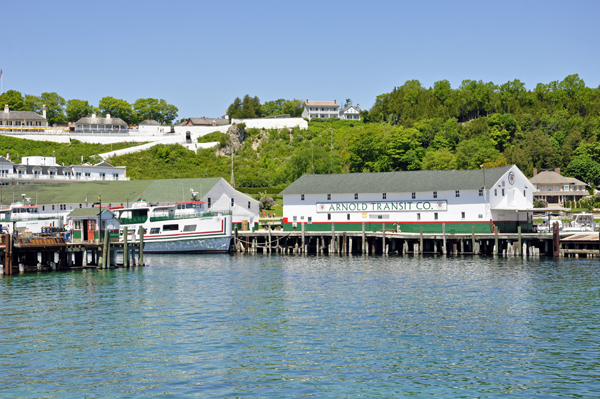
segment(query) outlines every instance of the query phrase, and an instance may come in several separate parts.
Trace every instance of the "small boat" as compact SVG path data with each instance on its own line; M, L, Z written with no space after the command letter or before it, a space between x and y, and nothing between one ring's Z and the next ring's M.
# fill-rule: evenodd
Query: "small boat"
M580 213L573 215L572 221L570 222L570 226L564 228L563 231L566 232L593 232L595 229L595 223L592 214L583 212L584 213Z
M232 217L230 212L206 212L204 206L204 202L193 199L187 202L178 202L166 205L153 205L145 201L136 202L130 207L116 210L118 219L120 223L119 236L119 241L124 242L124 229L127 228L127 241L139 241L140 226L144 228L144 253L215 253L228 252L232 236Z

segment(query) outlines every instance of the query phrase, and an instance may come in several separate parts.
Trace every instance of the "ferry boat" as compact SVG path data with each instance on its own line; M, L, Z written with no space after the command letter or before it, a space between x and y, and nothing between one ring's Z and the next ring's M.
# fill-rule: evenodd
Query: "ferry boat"
M144 253L215 253L228 252L232 236L232 217L230 212L206 212L202 201L194 200L186 202L177 202L173 204L153 206L146 201L135 202L131 207L116 210L118 219L120 223L119 236L119 241L124 241L124 227L127 227L127 241L139 241L140 226L144 228Z
M58 216L41 216L39 210L39 206L30 204L30 199L23 198L23 202L14 202L9 207L0 209L0 225L7 228L11 234L13 228L19 232L29 231L33 234L38 234L48 227L63 227L62 218Z

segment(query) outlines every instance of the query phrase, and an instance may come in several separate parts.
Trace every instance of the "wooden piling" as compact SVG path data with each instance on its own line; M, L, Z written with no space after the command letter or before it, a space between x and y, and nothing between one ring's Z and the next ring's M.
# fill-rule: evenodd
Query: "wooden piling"
M446 236L446 224L444 223L442 223L443 237L443 242L442 251L443 255L446 255L447 253Z
M419 253L423 254L423 228L424 227L420 226L420 234L419 249Z
M494 256L498 256L499 252L499 248L498 233L498 229L495 228L494 230L495 236Z
M473 255L474 254L476 254L475 245L475 226L472 226L471 243L472 247L471 247Z
M521 256L523 255L522 248L522 235L521 237L522 230L520 224L518 227L518 255Z
M139 236L139 264L140 266L144 266L144 257L143 253L144 245L144 239L145 229L141 226L140 225Z
M129 267L129 263L128 238L128 229L126 225L123 229L123 267L125 268Z
M366 234L365 227L365 223L363 220L362 225L362 230L361 249L361 253L364 254L365 254L366 250L364 249L368 248L366 246Z
M106 229L104 232L104 244L102 250L102 259L103 259L101 267L105 269L110 267L109 254L109 248L110 242L109 237L109 233Z

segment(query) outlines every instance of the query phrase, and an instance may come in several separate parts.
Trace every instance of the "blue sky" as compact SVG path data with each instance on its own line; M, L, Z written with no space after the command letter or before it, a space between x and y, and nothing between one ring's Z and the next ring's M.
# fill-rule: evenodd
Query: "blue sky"
M96 105L103 96L111 96L133 102L139 98L161 98L179 107L179 117L222 116L235 97L258 96L262 102L280 98L324 101L350 98L364 109L370 108L379 94L385 93L411 79L418 79L426 88L445 78L456 88L465 79L489 81L499 84L518 78L531 90L539 82L547 83L577 72L590 88L600 86L600 32L597 21L600 14L600 1L372 1L314 1L294 2L272 1L114 1L103 1L6 1L2 6L2 21L0 25L0 63L3 69L4 91L14 89L28 95L54 91L66 99L79 98Z

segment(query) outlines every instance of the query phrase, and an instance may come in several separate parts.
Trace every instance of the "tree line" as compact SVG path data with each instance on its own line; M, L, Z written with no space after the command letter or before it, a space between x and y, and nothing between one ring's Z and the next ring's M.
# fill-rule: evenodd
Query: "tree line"
M97 107L85 100L75 99L66 100L55 92L45 92L38 96L28 94L24 95L15 90L10 90L0 95L0 106L9 105L11 111L32 111L42 115L42 107L46 104L46 111L47 119L50 125L61 124L68 122L75 122L83 117L90 116L94 113L101 115L109 114L113 117L121 118L129 125L138 123L147 119L153 119L163 124L169 124L177 118L178 108L162 99L146 98L141 98L131 104L124 100L111 97L102 97Z
M290 100L280 99L266 102L262 105L258 96L252 97L246 94L242 100L238 96L227 109L227 114L229 118L243 119L246 118L256 118L288 114L292 117L301 117L303 110L303 101L296 99Z

